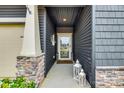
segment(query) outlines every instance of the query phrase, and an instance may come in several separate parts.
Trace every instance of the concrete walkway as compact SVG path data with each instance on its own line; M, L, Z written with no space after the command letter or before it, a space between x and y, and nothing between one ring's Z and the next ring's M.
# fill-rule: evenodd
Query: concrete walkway
M73 76L72 67L74 65L70 64L57 64L55 63L49 72L47 76L43 82L41 86L41 88L79 88L79 87L78 83L74 80L72 74ZM90 87L88 83L86 86L87 88Z

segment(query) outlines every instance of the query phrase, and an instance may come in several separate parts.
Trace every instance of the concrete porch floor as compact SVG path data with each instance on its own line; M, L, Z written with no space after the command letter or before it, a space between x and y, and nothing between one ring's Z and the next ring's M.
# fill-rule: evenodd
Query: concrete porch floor
M73 69L72 71L73 64L57 64L55 63L49 72L47 76L44 80L40 87L43 88L80 88L80 85L79 87L78 82L76 82L73 78ZM85 88L89 88L90 86L88 82L87 83L85 87Z

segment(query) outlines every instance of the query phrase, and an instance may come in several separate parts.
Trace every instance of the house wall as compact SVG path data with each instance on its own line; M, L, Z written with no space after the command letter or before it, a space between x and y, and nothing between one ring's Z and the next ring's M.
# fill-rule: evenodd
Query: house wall
M91 6L88 6L84 7L84 8L81 13L79 19L76 24L74 32L74 40L73 38L74 42L74 59L76 60L78 59L81 64L83 69L84 69L84 71L86 74L87 79L91 85L92 87L93 83L92 78L93 76L91 72L92 70L92 14L91 16L92 11L92 7Z
M26 6L24 5L1 5L0 8L0 17L3 18L10 17L8 18L12 17L10 18L17 17L25 17L26 15Z
M4 21L0 21L0 60L1 58L0 63L0 78L7 77L13 78L17 76L16 75L17 70L15 66L16 66L16 57L20 55L20 50L21 52L23 37L22 39L24 32L24 23L23 19L26 15L26 6L22 5L1 5L0 8L0 19ZM7 18L15 18L14 20L9 19ZM16 20L18 21L15 21L16 18L19 18L21 18ZM6 19L8 20L5 20ZM14 22L11 22L12 21Z
M0 24L0 78L3 78L8 77L12 78L16 77L16 74L17 70L15 66L16 66L16 57L20 55L20 50L21 52L23 38L20 38L23 36L24 32L24 24Z
M47 13L46 9L40 6L39 7L39 15L40 29L40 33L41 47L42 50L45 54L45 76L46 76L48 72L54 63L55 61L55 57L54 59L55 55L55 46L52 45L51 38L54 33L55 35L55 28L50 18Z
M48 15L47 13L46 16L46 39L45 37L46 41L46 46L45 44L46 48L45 53L46 57L46 61L45 65L46 65L45 71L45 75L47 75L48 72L54 63L55 61L55 46L52 45L51 38L54 33L55 35L55 28L51 20Z
M96 6L95 9L95 53L96 71L96 87L119 87L123 86L124 83L121 81L124 80L124 60L124 6L122 5L103 5L101 6ZM109 80L111 79L112 81Z

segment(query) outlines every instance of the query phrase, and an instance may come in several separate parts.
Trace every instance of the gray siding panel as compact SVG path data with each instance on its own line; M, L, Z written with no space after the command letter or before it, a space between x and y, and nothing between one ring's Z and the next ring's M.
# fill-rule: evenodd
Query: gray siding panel
M92 14L91 16L92 11L92 7L90 6L86 6L83 10L80 16L80 19L76 22L78 22L75 29L74 36L74 50L75 56L74 54L75 61L77 58L80 62L87 76L87 78L91 85L92 83L93 85L92 80L92 73L91 75L92 71Z
M96 66L120 66L124 65L124 6L122 5L100 5L96 6L95 12L96 14L95 21L95 31L96 29L95 36L95 54Z
M4 17L2 18L9 17L25 17L26 15L26 6L24 5L1 5L0 8L0 17Z
M40 32L40 36L41 48L42 52L45 52L45 47L44 49L45 45L44 43L45 37L44 39L45 32L44 34L45 30L44 32L45 26L45 9L44 8L40 8L38 9L39 21Z
M49 16L47 14L46 27L46 70L45 74L47 75L48 72L54 63L55 62L55 58L54 58L56 53L55 52L55 46L53 46L51 41L51 37L54 33L55 36L55 28Z
M39 16L40 29L40 33L41 47L42 50L45 54L45 77L55 61L55 58L52 57L55 56L55 46L52 45L51 38L52 35L55 34L55 28L50 18L47 13L46 9L44 8L39 7L39 12L38 10Z

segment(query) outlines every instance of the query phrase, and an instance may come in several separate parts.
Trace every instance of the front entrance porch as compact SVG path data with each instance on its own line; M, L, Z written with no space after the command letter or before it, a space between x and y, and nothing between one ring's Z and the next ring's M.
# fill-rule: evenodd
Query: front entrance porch
M43 88L80 88L80 85L79 87L78 82L73 79L73 71L72 73L73 70L72 69L73 65L71 64L57 64L55 61L55 63L52 67L47 76L44 80L40 87ZM85 87L86 88L90 88L90 86L88 82L87 83Z
M65 5L36 5L18 6L20 5L12 6L4 5L0 7L0 54L0 79L7 77L15 78L17 76L25 76L27 79L35 81L37 88L43 80L45 78L43 85L45 87L77 87L74 83L72 77L72 63L78 59L86 75L87 80L92 87L124 87L124 27L124 6L118 5L105 5L101 6L97 5L83 5L77 6L71 5L73 6ZM69 43L60 43L61 39L58 43L58 33L60 34L67 33L71 33L72 37L71 46ZM59 60L59 64L55 64L55 60ZM56 81L56 85L52 85L54 81ZM69 65L68 60L72 62ZM70 40L66 38L66 41ZM63 63L68 63L68 64L61 64Z
M57 64L54 62L58 59L60 63L69 63L64 61L73 61L72 63L76 61L78 59L83 68L86 75L86 78L92 87L95 87L94 74L92 71L94 72L92 62L92 25L91 23L92 19L91 15L92 11L92 6L66 6L38 6L39 21L40 31L40 36L41 48L45 55L45 62L44 60L45 66L45 80L42 85L42 87L79 87L77 83L73 80L72 73L72 64Z

